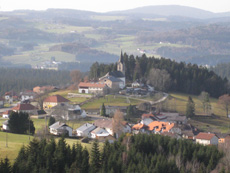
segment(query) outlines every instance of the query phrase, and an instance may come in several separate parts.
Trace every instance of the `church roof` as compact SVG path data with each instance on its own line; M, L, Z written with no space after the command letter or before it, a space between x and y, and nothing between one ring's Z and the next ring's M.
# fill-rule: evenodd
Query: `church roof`
M108 72L109 77L110 76L114 76L112 77L118 78L125 77L123 73L120 71L115 71L111 72Z

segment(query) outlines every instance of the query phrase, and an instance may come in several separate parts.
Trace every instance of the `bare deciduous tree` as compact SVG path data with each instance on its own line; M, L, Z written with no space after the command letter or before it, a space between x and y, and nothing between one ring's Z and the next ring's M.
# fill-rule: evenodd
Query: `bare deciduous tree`
M113 131L117 136L115 137L119 137L122 133L123 131L123 124L124 118L123 113L119 110L118 110L114 113L113 122Z
M162 70L153 68L152 70L151 68L148 78L148 82L154 86L157 90L163 91L167 91L169 88L171 84L171 79L170 75L166 70Z
M71 81L76 85L78 85L80 83L82 76L81 72L78 70L74 70L70 72Z
M226 112L226 116L228 117L228 114L230 106L230 95L229 94L225 94L221 96L220 96L218 101L219 105L223 107L224 108Z

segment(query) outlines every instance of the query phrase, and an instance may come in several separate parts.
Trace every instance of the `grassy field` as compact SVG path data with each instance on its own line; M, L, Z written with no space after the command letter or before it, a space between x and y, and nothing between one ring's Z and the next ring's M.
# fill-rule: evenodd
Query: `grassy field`
M226 114L224 109L219 105L218 104L218 100L214 98L210 98L210 103L212 108L211 110L213 114L215 114L216 115L212 117L198 116L192 117L189 121L189 123L202 130L206 131L215 132L230 133L230 119L226 117ZM185 114L187 101L189 95L185 94L175 93L171 93L170 95L170 99L165 103L168 108L172 110L176 110L178 112L182 114ZM192 96L193 100L195 104L195 114L200 115L204 115L203 109L202 108L202 104L198 97L199 96Z
M12 134L13 133L0 132L0 159L3 158L7 157L9 158L11 162L13 162L17 155L20 149L23 145L28 145L29 143L29 137L28 135ZM35 136L39 136L44 130L45 126L45 119L32 119L32 120L34 123L36 129ZM74 129L78 128L79 127L83 124L87 122L91 123L94 121L89 120L85 119L87 120L81 120L71 121L66 122L68 125ZM91 144L89 144L81 143L81 141L76 139L72 139L66 138L66 140L67 144L71 145L75 143L80 143L85 147L90 150L91 148ZM0 124L6 120L4 119L0 119ZM7 141L8 147L6 147L6 136L8 140ZM32 140L34 136L30 136L30 140ZM47 122L48 124L48 119ZM59 139L58 137L57 140Z
M68 97L68 93L78 93L78 91L76 90L61 90L54 92L50 93L50 95L60 95L66 98L72 102L72 103L77 104L78 104L87 100L88 99L90 98L80 97L71 97L73 98Z
M127 106L131 104L134 105L141 103L143 101L139 101L134 99L127 99L124 97L109 95L106 96L98 99L97 99L92 102L87 103L82 106L83 109L96 109L100 108L100 106L104 103L105 105L116 106Z

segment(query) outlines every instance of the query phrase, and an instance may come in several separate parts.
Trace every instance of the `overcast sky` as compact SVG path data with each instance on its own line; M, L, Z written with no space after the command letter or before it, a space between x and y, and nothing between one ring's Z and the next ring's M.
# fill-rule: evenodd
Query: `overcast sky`
M122 10L130 9L138 7L153 5L180 5L193 7L213 12L230 12L230 0L0 0L0 11L10 11L20 9L41 10L45 10L48 8L59 8L72 9L85 10L99 12L104 12Z

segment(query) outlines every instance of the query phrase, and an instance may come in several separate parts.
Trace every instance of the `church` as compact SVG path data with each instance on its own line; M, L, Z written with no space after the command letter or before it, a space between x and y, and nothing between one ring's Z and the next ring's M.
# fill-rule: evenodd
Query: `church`
M122 53L121 51L121 55L117 64L117 71L109 72L104 76L100 78L99 77L99 82L107 84L108 87L110 88L117 89L121 89L125 88L126 83L125 78L125 67L124 58Z

